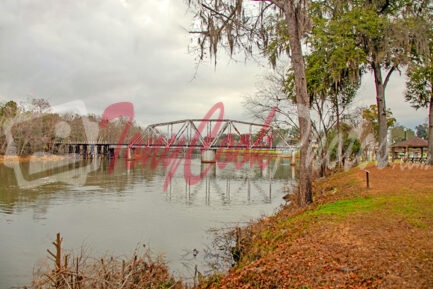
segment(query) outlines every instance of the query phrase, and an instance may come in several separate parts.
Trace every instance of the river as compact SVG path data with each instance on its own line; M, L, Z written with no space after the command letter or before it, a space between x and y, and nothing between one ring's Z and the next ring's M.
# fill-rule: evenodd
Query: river
M96 257L106 254L117 256L130 256L134 249L144 244L156 255L163 254L172 273L187 280L193 277L195 265L202 271L206 271L204 261L205 250L212 242L211 228L225 228L245 224L252 220L274 213L285 202L282 198L295 183L295 169L290 164L290 159L272 158L266 168L252 167L247 163L240 168L229 162L223 169L214 164L202 164L199 159L193 158L190 165L192 173L197 176L208 168L207 174L196 184L192 185L185 181L182 163L164 191L164 183L167 178L167 169L162 161L154 168L137 164L131 167L124 159L119 159L111 173L108 161L101 161L89 172L83 184L68 182L40 183L36 186L25 188L17 180L17 170L27 179L32 168L37 167L40 172L32 179L49 180L49 176L60 173L50 162L39 160L22 164L14 169L0 164L0 243L0 288L8 288L30 284L33 272L47 259L47 250L51 248L56 235L59 231L64 239L63 248L73 252L85 250L86 254ZM91 160L77 162L76 167L88 167ZM198 253L197 258L193 256L194 248Z

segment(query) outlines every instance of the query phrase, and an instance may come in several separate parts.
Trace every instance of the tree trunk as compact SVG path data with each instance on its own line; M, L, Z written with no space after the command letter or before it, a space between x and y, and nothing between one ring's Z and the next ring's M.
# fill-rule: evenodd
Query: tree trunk
M379 147L377 153L377 163L378 167L384 167L388 166L387 141L387 122L386 113L385 90L385 86L382 80L381 68L379 64L372 63L375 80L376 92L376 97L378 113L378 124L379 128L378 135Z
M433 87L432 89L432 93L430 98L429 107L429 115L428 134L428 155L427 164L429 165L433 165Z
M343 165L342 158L342 156L343 138L341 130L340 121L340 115L338 103L338 100L337 100L335 108L336 108L336 123L337 127L338 145L337 151L338 159L338 166L340 169Z
M311 156L312 150L312 137L310 111L310 101L308 96L305 70L301 44L300 34L301 28L298 19L298 11L301 11L301 7L295 7L297 1L291 0L287 0L284 4L285 17L288 28L289 40L291 55L291 63L293 67L296 93L297 109L300 133L301 137L300 152L300 167L299 178L298 201L298 205L302 207L312 203L312 160Z

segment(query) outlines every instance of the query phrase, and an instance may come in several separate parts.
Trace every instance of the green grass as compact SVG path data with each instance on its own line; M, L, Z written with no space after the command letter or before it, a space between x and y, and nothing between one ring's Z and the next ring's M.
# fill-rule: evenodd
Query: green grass
M294 238L299 233L306 229L314 223L327 220L341 221L351 214L374 214L380 210L390 217L395 216L405 219L412 225L416 227L426 229L432 225L425 221L433 219L433 193L427 194L421 194L415 191L412 195L402 191L400 195L387 195L371 197L359 197L341 200L335 202L322 205L315 209L307 211L299 215L292 217L281 222L279 231L265 230L262 234L262 238L271 242L280 240L282 238L287 237L286 232L290 230Z
M401 217L407 220L412 226L424 229L428 229L430 225L427 221L433 219L433 193L427 194L418 193L414 192L415 195L395 196L391 197L386 200L392 204L392 213ZM404 192L407 193L411 192Z
M341 200L334 203L327 204L320 206L317 210L311 211L311 214L316 216L321 215L332 215L344 217L351 213L356 212L377 209L377 204L375 203L373 198L362 198L358 197L353 199Z

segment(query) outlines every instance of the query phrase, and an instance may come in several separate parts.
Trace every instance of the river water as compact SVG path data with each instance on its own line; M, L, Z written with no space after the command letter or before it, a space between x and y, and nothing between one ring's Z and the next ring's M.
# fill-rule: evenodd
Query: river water
M105 254L117 256L130 256L134 249L144 244L156 255L163 255L172 273L187 280L192 278L195 266L205 272L204 253L212 241L211 228L226 228L245 224L250 221L275 212L284 202L282 197L295 183L295 168L290 165L290 159L276 158L269 159L269 165L263 168L247 163L240 168L231 162L223 168L214 164L202 164L199 159L193 158L190 165L192 175L198 175L207 169L207 174L197 183L192 185L185 181L183 159L164 191L168 170L162 160L156 167L133 165L120 158L111 173L108 161L99 161L87 175L86 183L62 182L49 183L49 176L60 173L50 162L38 160L12 168L0 164L0 288L19 287L30 283L33 272L47 257L47 249L52 249L52 243L59 231L64 239L62 247L74 253L83 249L91 256L98 257ZM38 172L32 180L43 180L35 186L25 189L17 179L17 171L27 179L36 166ZM91 161L76 162L75 167L88 167ZM194 248L199 255L194 257Z

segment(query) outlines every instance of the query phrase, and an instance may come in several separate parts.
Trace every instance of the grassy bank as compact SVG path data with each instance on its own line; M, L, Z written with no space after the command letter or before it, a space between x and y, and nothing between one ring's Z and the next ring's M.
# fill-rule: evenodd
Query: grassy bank
M242 230L237 252L240 257L239 263L227 274L214 276L202 282L202 288L430 288L433 282L433 171L426 166L404 167L397 165L383 169L372 167L367 168L370 172L370 189L366 189L365 172L359 168L337 174L326 179L317 181L314 187L315 195L315 203L306 209L287 207L276 215L265 219Z

